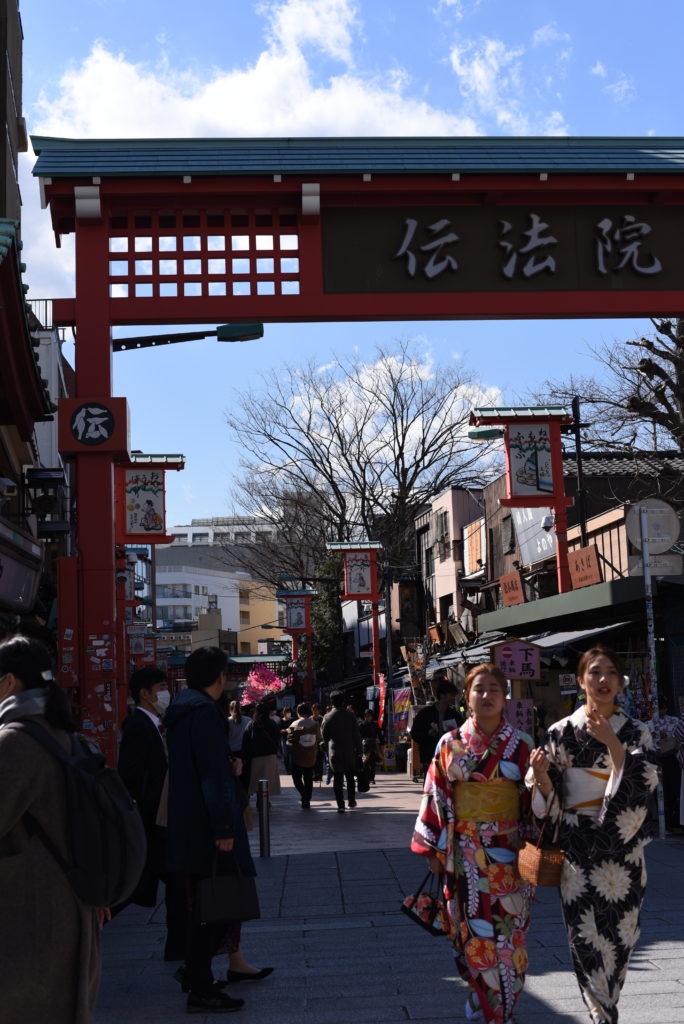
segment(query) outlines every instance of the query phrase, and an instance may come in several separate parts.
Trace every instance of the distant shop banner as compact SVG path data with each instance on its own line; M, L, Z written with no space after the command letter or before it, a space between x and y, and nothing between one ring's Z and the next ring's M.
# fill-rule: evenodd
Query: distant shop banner
M406 732L408 728L408 718L410 706L410 698L411 692L410 688L402 688L393 691L394 730L395 734Z

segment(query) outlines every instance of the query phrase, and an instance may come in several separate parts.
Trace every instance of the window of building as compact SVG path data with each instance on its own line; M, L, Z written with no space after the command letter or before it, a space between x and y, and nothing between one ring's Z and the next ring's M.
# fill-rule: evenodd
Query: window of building
M191 587L189 584L177 583L170 583L166 584L157 584L157 599L191 598Z
M240 654L251 654L249 642L240 642Z
M250 532L236 532L235 534L234 541L237 544L243 543L248 543L252 540Z
M193 617L192 614L192 607L189 605L164 605L157 608L159 618L165 621L191 621Z
M192 544L209 544L209 533L192 533Z
M241 590L239 592L239 601L241 605L250 603L250 592Z
M434 555L432 547L425 549L425 575L430 576L434 575Z
M195 585L194 588L194 593L195 595L199 595L200 593L200 589L199 585Z
M250 615L249 611L240 611L240 624L249 624L250 620Z
M207 586L201 586L201 593L203 596L208 594L208 590Z
M188 538L187 533L176 533L174 539L174 544L187 544Z
M507 554L515 552L516 546L516 541L512 516L507 515L503 517L501 524L501 533L502 553Z

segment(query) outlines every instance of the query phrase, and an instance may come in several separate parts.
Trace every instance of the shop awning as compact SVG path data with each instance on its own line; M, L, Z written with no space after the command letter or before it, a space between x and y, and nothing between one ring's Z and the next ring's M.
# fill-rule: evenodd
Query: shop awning
M528 635L517 638L544 648L558 648L568 646L573 647L594 636L630 625L628 620L586 630L562 631ZM475 664L489 660L492 646L507 639L506 634L500 633L491 636L440 661L442 667L457 663Z
M545 648L553 648L567 646L572 646L594 636L630 625L629 620L588 630L563 631L538 637L532 636L521 638Z

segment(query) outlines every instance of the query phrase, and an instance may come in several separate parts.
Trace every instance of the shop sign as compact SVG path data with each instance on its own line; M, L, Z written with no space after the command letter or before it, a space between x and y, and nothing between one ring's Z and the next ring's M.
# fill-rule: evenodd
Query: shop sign
M501 595L504 606L508 607L520 604L525 602L525 597L523 583L520 572L516 571L511 573L502 575L499 579Z
M522 564L527 566L539 561L555 557L556 551L556 536L554 530L546 530L541 526L541 522L552 519L552 511L551 507L527 508L520 508L512 507L511 512L516 534Z
M561 695L572 695L577 693L576 675L573 673L561 673L558 677L560 691Z
M682 555L675 553L668 553L664 554L649 554L648 566L652 575L661 576L675 576L682 575L684 571ZM644 572L643 559L639 556L628 556L628 572L630 576L641 576Z
M597 545L590 545L583 548L576 549L568 552L568 562L573 590L602 582L602 575Z
M508 698L505 703L504 715L507 721L515 728L526 733L534 739L534 702L530 699L514 699Z

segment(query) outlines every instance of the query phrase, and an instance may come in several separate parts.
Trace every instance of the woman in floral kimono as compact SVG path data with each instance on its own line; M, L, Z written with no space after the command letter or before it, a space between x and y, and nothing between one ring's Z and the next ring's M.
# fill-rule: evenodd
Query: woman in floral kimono
M504 675L488 662L474 667L465 678L464 696L470 715L463 726L442 736L427 774L424 794L411 845L413 851L429 858L430 870L440 874L452 926L452 935L457 969L471 989L465 1008L467 1019L506 1024L511 1020L513 1009L523 987L527 958L525 934L529 924L529 889L518 874L516 861L520 838L521 802L527 800L524 782L531 740L503 719L507 683Z
M528 781L534 777L537 789L532 802L535 814L558 820L558 801L553 799L554 792L560 797L560 845L566 853L561 882L561 902L574 967L582 995L594 1024L617 1024L617 1005L631 953L639 936L639 916L646 885L644 847L651 837L648 802L657 784L651 733L645 725L631 719L614 703L623 686L623 670L613 650L598 646L581 655L576 677L586 696L586 705L549 728L545 751L535 751Z

